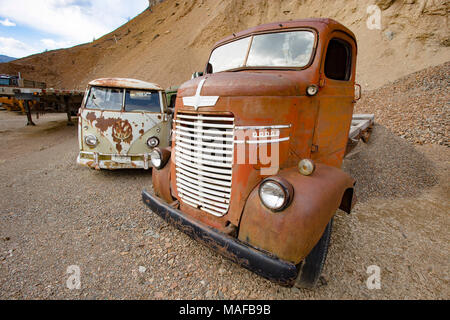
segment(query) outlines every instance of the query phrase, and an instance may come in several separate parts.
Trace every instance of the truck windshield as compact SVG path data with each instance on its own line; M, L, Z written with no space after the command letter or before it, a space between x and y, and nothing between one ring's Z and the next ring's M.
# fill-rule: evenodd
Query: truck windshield
M219 72L244 67L305 67L309 62L313 52L315 36L313 32L309 31L292 31L288 32L282 32L256 35L235 41L224 45L217 48L212 52L209 63L211 64L213 72ZM247 51L248 55L246 60Z
M117 88L93 87L90 90L88 98L86 104L86 108L90 109L107 110L115 110L119 111L122 109L123 99L123 89Z
M125 101L125 111L135 111L152 112L156 112L161 113L161 108L159 92L157 91L152 91L130 90L126 90Z

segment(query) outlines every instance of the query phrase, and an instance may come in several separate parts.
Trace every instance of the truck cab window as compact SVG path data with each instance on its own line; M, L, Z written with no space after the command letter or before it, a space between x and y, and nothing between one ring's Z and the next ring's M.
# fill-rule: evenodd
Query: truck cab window
M351 71L351 46L346 42L342 40L338 39L332 39L329 44L326 57L325 66L325 74L327 78L337 80L347 81L350 79Z
M126 90L125 101L125 111L136 111L161 113L161 106L160 99L158 91L150 91L130 90Z

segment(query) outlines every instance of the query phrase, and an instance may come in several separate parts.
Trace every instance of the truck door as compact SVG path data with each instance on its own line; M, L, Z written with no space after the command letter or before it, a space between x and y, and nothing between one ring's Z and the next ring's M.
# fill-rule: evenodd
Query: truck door
M353 113L354 99L355 68L357 51L355 42L352 38L341 32L336 31L331 33L326 49L322 56L321 77L321 92L319 98L319 109L313 141L314 149L311 158L318 162L327 164L336 167L340 167L344 156Z

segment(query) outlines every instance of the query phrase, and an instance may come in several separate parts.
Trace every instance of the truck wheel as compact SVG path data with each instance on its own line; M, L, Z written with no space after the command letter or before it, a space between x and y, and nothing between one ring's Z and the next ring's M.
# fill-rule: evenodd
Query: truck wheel
M318 281L324 266L326 258L331 237L333 217L328 224L322 236L319 241L305 259L300 263L300 267L298 276L294 285L298 288L311 288L315 287Z

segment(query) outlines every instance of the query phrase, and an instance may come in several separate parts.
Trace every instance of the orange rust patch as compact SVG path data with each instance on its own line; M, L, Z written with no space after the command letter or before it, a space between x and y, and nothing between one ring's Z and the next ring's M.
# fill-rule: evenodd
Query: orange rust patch
M123 150L122 149L121 143L124 142L130 144L133 138L132 132L132 128L128 120L119 120L114 123L114 125L112 129L112 134L114 142L116 142L116 149L117 149L119 153Z
M127 120L120 120L116 122L115 123L112 130L113 139L114 138L121 141L130 142L132 137L132 128L130 124Z
M86 119L92 123L92 122L96 120L96 117L95 112L89 112L86 117Z
M97 118L97 123L95 124L95 128L96 127L102 132L106 131L109 127L113 126L117 120L116 118L105 118L102 116L103 117Z

